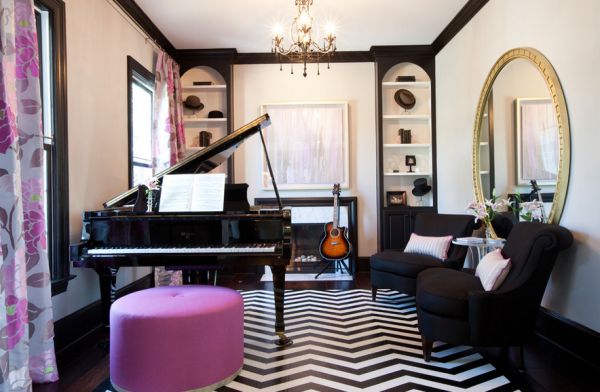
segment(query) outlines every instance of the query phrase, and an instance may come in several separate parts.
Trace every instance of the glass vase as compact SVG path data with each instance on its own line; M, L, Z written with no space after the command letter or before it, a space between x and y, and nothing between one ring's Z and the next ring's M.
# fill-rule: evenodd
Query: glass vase
M153 191L149 190L147 194L147 208L146 212L153 212L154 196Z

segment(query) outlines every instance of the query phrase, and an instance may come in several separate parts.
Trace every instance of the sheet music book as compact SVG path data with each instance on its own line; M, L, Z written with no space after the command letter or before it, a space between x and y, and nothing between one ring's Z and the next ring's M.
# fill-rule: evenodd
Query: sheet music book
M182 174L166 175L163 177L159 208L159 212L200 212L223 211L224 205L225 174L221 173L214 174Z

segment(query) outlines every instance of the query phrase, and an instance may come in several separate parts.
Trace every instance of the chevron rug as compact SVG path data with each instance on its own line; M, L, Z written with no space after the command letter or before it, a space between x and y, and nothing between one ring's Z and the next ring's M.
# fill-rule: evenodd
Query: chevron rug
M370 290L328 291L305 290L299 291L286 291L285 307L286 333L295 342L290 346L280 348L273 344L274 303L271 290L241 291L245 304L245 357L243 370L237 378L219 391L419 391L513 391L518 388L471 347L440 344L435 345L431 363L423 362L414 298L392 291L379 290L377 302L372 302ZM111 391L109 383L105 382L95 392Z

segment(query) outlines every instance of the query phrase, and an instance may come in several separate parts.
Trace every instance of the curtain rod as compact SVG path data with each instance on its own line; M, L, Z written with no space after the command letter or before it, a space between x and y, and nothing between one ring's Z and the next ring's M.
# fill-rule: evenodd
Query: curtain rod
M129 24L145 39L145 43L149 43L155 51L159 51L166 52L157 41L150 36L140 24L136 21L126 12L122 8L116 4L114 0L106 0L119 15Z

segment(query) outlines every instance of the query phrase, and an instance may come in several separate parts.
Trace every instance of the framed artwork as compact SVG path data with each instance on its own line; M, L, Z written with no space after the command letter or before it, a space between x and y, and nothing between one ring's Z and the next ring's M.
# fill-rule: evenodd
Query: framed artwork
M405 191L390 191L386 192L386 197L387 205L390 206L397 206L401 205L403 206L407 204L407 200L406 193Z
M283 189L330 189L332 184L339 183L342 188L349 188L349 159L348 102L302 102L300 103L270 103L261 105L261 112L270 114L271 125L263 130L265 142L278 188ZM272 189L268 168L263 154L262 175L263 189Z
M552 185L556 184L559 165L559 141L558 124L551 98L516 98L515 103L515 110L517 149L517 185L529 185L531 180L536 180L539 185Z

